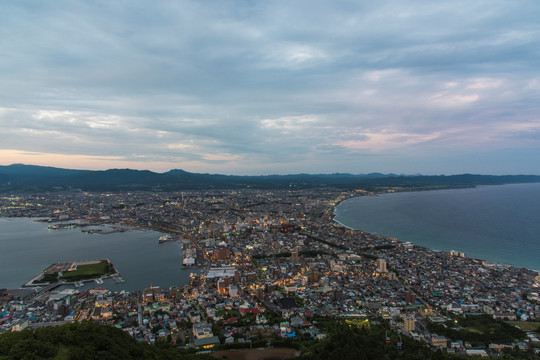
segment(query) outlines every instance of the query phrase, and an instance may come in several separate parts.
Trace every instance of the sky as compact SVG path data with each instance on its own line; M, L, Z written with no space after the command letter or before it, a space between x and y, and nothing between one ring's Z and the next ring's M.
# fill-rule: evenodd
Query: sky
M540 1L465 0L351 1L256 0L154 1L9 0L0 2L0 165L19 163L78 169L132 168L164 172L174 168L194 172L246 175L341 172L359 174L374 172L406 174L540 174Z

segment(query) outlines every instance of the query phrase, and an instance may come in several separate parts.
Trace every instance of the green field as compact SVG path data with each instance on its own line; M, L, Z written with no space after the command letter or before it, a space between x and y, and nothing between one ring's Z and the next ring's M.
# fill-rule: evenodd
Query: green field
M540 327L540 322L531 322L513 321L507 321L507 323L513 326L517 326L523 330L524 331L537 331Z
M83 265L78 265L76 269L68 272L64 272L61 278L68 282L84 280L89 279L99 278L103 276L111 274L115 272L114 268L111 263L106 260L103 260L98 263Z
M344 321L349 325L362 326L369 326L369 320L367 319L357 319L353 320L348 320Z
M469 331L473 333L482 334L483 334L485 333L481 330L475 327L465 327L465 330Z
M468 341L474 344L485 344L491 342L510 342L525 338L526 334L521 330L506 322L494 319L490 316L486 315L476 315L478 316L458 317L451 321L448 321L445 325L429 323L427 328L433 332L447 337L453 340L461 340Z

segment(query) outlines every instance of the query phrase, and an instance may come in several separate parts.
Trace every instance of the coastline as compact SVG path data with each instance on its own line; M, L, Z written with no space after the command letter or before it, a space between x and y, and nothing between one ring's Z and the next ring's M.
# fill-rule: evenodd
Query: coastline
M497 262L490 261L488 260L475 257L471 257L466 255L461 257L470 259L476 261L481 262L487 265L493 265L499 267L524 268L531 271L538 273L540 276L540 270L519 266ZM452 250L448 251L435 249L425 246L417 244L410 242L415 246L413 247L419 248L435 253L450 253L454 251L461 252L458 250ZM352 228L334 219L333 221L339 225L349 230L358 231L369 234L373 236L377 235L378 237L387 238L386 236L375 233L366 232L361 229ZM409 243L409 241L405 242L396 238L395 238L398 243L403 244Z
M366 231L360 228L351 226L345 223L342 219L338 220L338 215L336 212L337 207L347 200L367 197L378 197L378 195L408 193L412 193L416 192L421 193L428 191L443 190L462 190L487 188L512 185L527 185L530 183L523 183L525 184L480 185L469 187L462 187L435 189L425 190L427 189L422 189L407 191L378 192L374 193L358 195L356 194L342 199L333 206L331 210L332 214L332 221L340 226L353 231L358 231L383 238L390 239L396 239L400 244L411 243L416 247L424 248L435 253L450 253L455 251L460 253L464 253L467 258L490 265L502 267L523 268L540 274L540 270L533 267L506 263L499 260L487 259L481 256L473 255L468 254L468 250L460 248L459 245L450 250L444 249L441 250L429 245L424 244L420 244L412 239L403 240L400 236L392 235L384 235L377 231Z
M349 230L357 231L361 231L363 230L353 228L346 225L342 223L334 218L333 221L341 226L342 226L348 229Z
M163 286L182 285L189 282L189 273L197 270L181 268L182 256L181 246L174 242L158 245L158 238L162 233L143 227L130 226L130 231L90 235L77 229L49 230L44 222L34 222L40 217L26 216L4 217L0 219L6 226L0 237L0 242L5 248L0 260L1 267L0 278L0 288L21 288L52 263L65 262L75 259L109 259L120 273L125 282L114 283L115 277L104 278L105 284L113 289L131 291L142 289L151 284ZM144 259L155 264L153 271L148 271L138 265L138 259ZM84 288L94 285L93 280L85 282Z
M59 320L78 321L88 319L106 322L117 319L124 322L119 326L140 340L151 342L152 324L159 324L159 314L167 315L171 321L163 322L165 334L195 316L204 317L212 328L239 323L238 315L251 314L249 323L239 322L246 334L253 330L265 309L272 310L269 325L257 328L274 343L275 335L290 338L287 334L298 331L299 339L312 339L312 330L322 317L358 325L371 321L387 321L390 328L405 336L405 317L419 327L406 330L412 335L442 338L446 335L427 328L430 322L447 322L457 329L465 325L459 322L463 317L484 312L485 319L537 320L540 279L538 272L512 266L488 264L483 261L457 253L445 253L383 235L353 229L369 224L358 210L343 201L353 198L361 192L336 190L321 192L317 189L307 192L252 192L240 198L235 191L186 196L186 203L178 203L179 195L168 195L166 206L163 197L146 194L126 205L126 214L112 211L111 221L127 219L149 226L158 226L172 233L184 231L183 244L193 243L208 260L199 274L191 274L187 283L179 283L178 270L182 244L170 242L160 245L155 231L122 233L99 236L89 236L73 229L48 231L45 224L30 223L31 219L21 219L8 226L1 220L0 242L6 250L0 260L4 271L24 265L30 267L47 258L69 255L68 259L80 259L80 253L98 259L91 251L101 251L120 269L133 290L127 289L110 279L105 284L98 282L73 287L30 289L6 294L39 294L48 307L35 317L36 326L44 326L48 316L57 316L56 307L63 312ZM400 219L389 212L377 212L371 204L394 197L368 197L357 203L379 220L393 223ZM17 320L35 315L35 309L18 303L10 310ZM137 206L142 198L151 200L147 206ZM395 207L396 213L408 213L406 207ZM172 274L173 284L160 282ZM150 273L146 281L131 283ZM283 323L290 323L291 329L282 329ZM126 196L119 193L118 199L125 202ZM62 268L62 272L73 269L72 265ZM82 200L79 208L90 207ZM8 325L14 328L20 324L14 321ZM179 213L192 216L180 219ZM232 337L226 344L238 342ZM151 257L153 250L161 256ZM70 246L77 246L67 255ZM101 196L108 201L109 193ZM162 219L177 219L171 223ZM437 229L437 223L433 222L431 227ZM34 255L24 260L23 255Z

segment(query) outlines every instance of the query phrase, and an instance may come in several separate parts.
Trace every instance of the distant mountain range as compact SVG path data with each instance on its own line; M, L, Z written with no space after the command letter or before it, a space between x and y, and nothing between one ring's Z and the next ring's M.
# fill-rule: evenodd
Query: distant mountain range
M300 174L286 175L244 176L192 173L177 169L162 173L151 172L147 170L113 169L103 171L77 170L18 164L0 167L0 192L30 192L78 189L89 191L123 191L144 190L161 191L254 188L263 189L292 189L334 187L347 189L358 188L373 190L389 187L397 187L415 189L421 188L462 187L485 185L540 182L540 175L502 175L504 176L466 174L445 176L401 175L375 173L354 175L342 173L326 174Z

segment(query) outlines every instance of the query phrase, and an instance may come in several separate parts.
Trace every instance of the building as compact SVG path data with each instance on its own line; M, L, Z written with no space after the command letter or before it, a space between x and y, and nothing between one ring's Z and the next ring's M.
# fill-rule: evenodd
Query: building
M431 341L431 346L435 348L439 348L443 349L447 348L448 344L448 342L447 338L443 336L433 335L432 334Z
M29 325L29 320L27 319L20 319L22 320L18 320L14 325L13 324L12 331L17 332L21 331L28 327Z
M261 299L264 295L264 288L262 286L258 286L255 290L255 297L259 299Z
M486 351L481 349L467 349L466 352L467 355L471 356L488 357L488 355Z
M145 289L143 293L143 303L153 302L156 301L164 301L165 299L165 294L163 290L159 287L150 287L149 289Z
M226 260L230 257L231 253L231 249L227 247L221 247L221 246L213 249L212 257L216 260Z
M238 287L236 285L232 284L230 284L229 287L229 295L230 297L234 297L238 296Z
M224 267L213 267L209 269L206 278L209 279L233 277L236 277L236 272L237 274L236 268L233 266L226 266Z
M282 223L281 229L280 231L285 233L290 232L294 232L296 228L297 227L293 224L288 223L284 223L283 225Z
M387 271L387 267L386 260L380 258L376 260L377 271L381 272L382 273L386 273Z
M416 295L412 292L411 291L407 291L405 294L405 301L409 303L412 303L416 301Z
M515 320L517 319L517 315L514 313L495 313L492 315L495 320Z
M299 246L296 246L292 249L291 254L291 261L294 262L299 262L300 258L299 256L300 248Z
M405 318L404 321L403 325L403 329L407 332L413 332L415 329L415 320L412 318Z
M213 336L207 338L195 339L193 344L197 351L211 351L215 346L220 344L220 341L218 336Z
M209 338L213 336L213 333L211 327L208 323L204 322L201 322L193 324L192 328L193 332L193 336L197 339Z
M225 294L227 289L227 284L225 280L223 279L219 279L217 283L217 287L219 295L220 294Z

